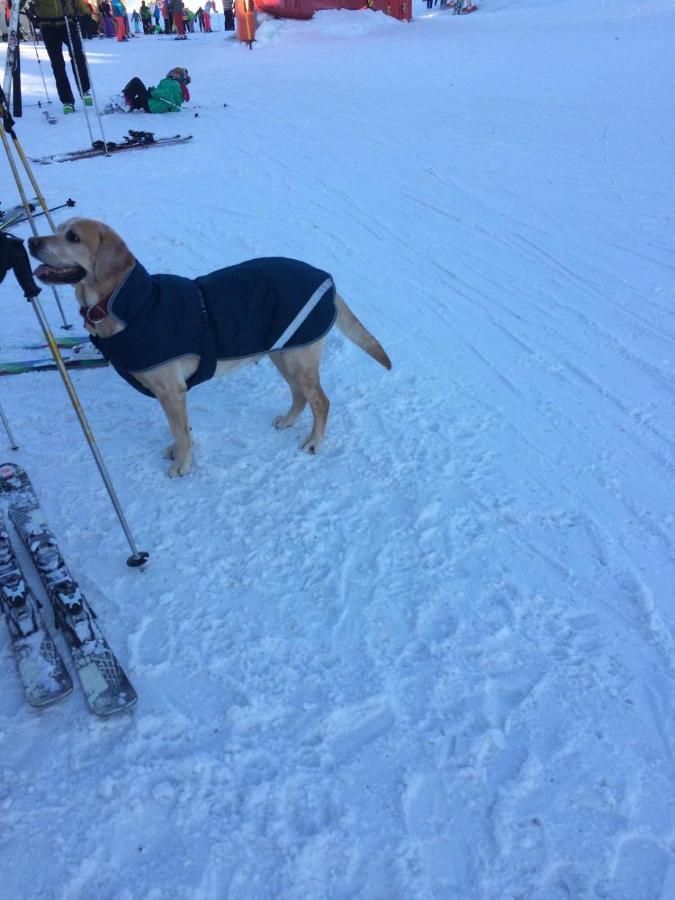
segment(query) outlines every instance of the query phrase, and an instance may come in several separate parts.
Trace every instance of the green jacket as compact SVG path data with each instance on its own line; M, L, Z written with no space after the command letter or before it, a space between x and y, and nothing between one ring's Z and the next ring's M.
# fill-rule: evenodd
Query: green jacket
M178 112L183 102L183 94L179 82L171 78L163 78L156 87L152 87L149 92L148 103L150 113Z
M64 0L63 6L60 0L34 0L33 7L38 19L42 22L47 22L51 21L58 22L62 21L64 16L64 7L69 19L73 18L77 16L88 15L90 11L81 0Z

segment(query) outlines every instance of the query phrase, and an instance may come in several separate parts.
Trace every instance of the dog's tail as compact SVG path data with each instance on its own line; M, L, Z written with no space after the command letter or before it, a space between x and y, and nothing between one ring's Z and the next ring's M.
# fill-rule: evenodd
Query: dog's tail
M392 364L386 352L373 335L369 333L347 305L339 293L336 293L337 317L336 323L340 331L349 339L388 370L392 369Z

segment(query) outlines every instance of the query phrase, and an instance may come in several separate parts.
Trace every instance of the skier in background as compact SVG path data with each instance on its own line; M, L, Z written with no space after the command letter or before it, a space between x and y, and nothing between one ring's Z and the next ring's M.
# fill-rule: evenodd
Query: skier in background
M186 40L187 36L185 30L183 0L166 0L167 8L168 12L172 19L177 32L176 40Z
M178 112L184 102L189 101L190 95L187 86L191 83L191 79L186 68L180 67L173 67L156 87L146 87L139 77L132 78L123 90L124 99L130 110L142 110L149 113Z
M116 30L116 38L118 42L125 41L127 40L127 12L122 0L112 0L112 6L115 20Z
M102 0L99 4L99 10L101 17L101 24L104 35L107 38L112 38L115 34L115 27L110 4L106 0Z
M87 15L88 11L81 0L34 0L32 7L34 13L38 20L41 34L50 60L56 84L57 92L63 106L64 115L73 113L75 108L74 94L67 74L63 53L63 45L68 48L75 79L81 90L84 105L93 106L87 65L76 22L76 18Z
M205 22L208 22L207 31L213 31L212 18L213 16L215 18L217 31L219 29L218 22L216 5L214 0L207 0L204 6Z
M212 5L211 0L204 5L202 17L204 26L204 31L208 33L212 32L211 17L211 11Z
M230 31L235 29L234 14L234 0L223 0L224 18L224 31Z
M140 7L139 13L142 24L143 32L145 34L151 33L151 11L144 0L142 0Z

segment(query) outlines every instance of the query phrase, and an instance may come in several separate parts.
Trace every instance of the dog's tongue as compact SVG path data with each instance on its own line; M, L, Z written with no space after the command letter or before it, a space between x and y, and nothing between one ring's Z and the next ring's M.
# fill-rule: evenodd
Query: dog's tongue
M79 280L78 276L83 272L78 265L70 268L58 268L45 264L41 264L35 269L33 273L35 277L48 283L52 283L56 282L63 283L70 283L74 280Z
M45 264L41 264L35 269L33 273L35 277L40 278L54 274L57 274L58 270Z

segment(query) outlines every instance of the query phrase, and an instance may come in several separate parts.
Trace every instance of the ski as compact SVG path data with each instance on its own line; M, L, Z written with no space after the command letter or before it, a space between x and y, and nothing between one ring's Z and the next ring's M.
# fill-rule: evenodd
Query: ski
M57 346L61 349L73 349L89 343L90 339L88 335L73 335L71 336L55 336L54 340ZM48 342L43 341L35 343L23 345L23 349L32 350L47 349L49 346Z
M5 213L4 217L0 217L0 230L4 230L10 226L19 224L28 218L26 211L22 205L18 205ZM37 197L34 200L28 203L32 219L45 215L45 211L37 211ZM77 202L69 198L65 203L49 208L49 213L65 208L73 208Z
M49 124L56 124L57 120L55 116L49 110L44 110L42 114L43 116Z
M40 708L53 703L72 692L72 681L52 637L43 620L38 602L26 581L17 561L5 522L0 519L0 605L6 621L26 699L30 706Z
M132 110L128 107L123 107L118 101L111 99L109 103L104 108L101 114L102 115L122 114L127 115L136 111L137 110ZM170 104L169 101L164 101L178 111L197 111L203 108L201 105L195 104L186 105Z
M7 25L7 45L4 78L2 87L6 98L9 98L14 77L19 65L19 41L20 35L19 28L20 6L19 0L15 0L12 4ZM15 110L15 115L19 114Z
M58 368L56 363L52 357L41 359L0 363L0 377L4 376L54 370ZM89 369L108 365L108 361L101 356L91 357L63 356L63 363L67 369Z
M73 578L63 559L54 536L50 530L29 478L23 469L13 464L0 465L0 486L9 496L9 517L31 556L53 608L56 624L62 631L80 680L88 705L94 714L105 717L129 708L137 702L137 694L104 636L91 607Z
M178 134L168 137L155 138L152 132L129 131L129 136L124 138L124 142L120 143L97 141L89 149L68 152L37 158L32 158L32 162L43 165L48 165L54 163L72 161L113 154L124 151L145 149L186 143L192 139L191 135L183 136Z
M25 217L25 210L23 204L17 204L5 210L0 210L0 229L7 227L9 225L21 220L21 218ZM31 212L37 209L38 202L38 198L34 197L28 204Z
M118 112L128 114L130 111L129 107L123 106L115 97L111 97L109 101L104 108L101 114L105 115L112 114Z

